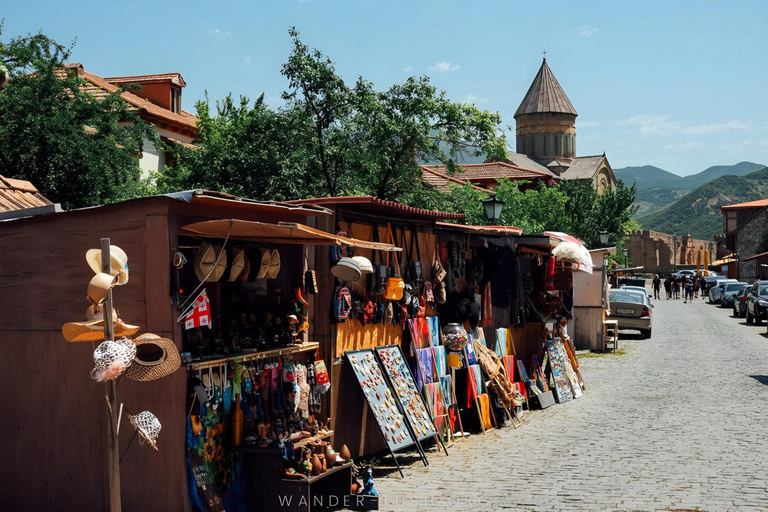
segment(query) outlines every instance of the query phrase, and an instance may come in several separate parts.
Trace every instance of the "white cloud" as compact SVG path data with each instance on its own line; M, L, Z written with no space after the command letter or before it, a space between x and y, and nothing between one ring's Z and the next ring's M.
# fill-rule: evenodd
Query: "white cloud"
M602 126L603 122L602 124L600 121L580 121L579 124L580 127L597 127Z
M685 133L698 134L718 133L726 131L739 130L749 128L749 124L736 120L732 120L728 122L720 124L704 124L696 126L691 126L687 127L683 130Z
M245 64L245 65L250 67L252 62L252 59L249 57L244 55L243 60Z
M214 29L207 30L209 34L225 36L231 36L231 33L226 31L221 31L220 29L216 28Z
M479 99L477 96L470 94L465 98L465 103L477 103Z
M687 142L675 143L666 144L663 148L670 150L684 150L682 151L701 148L705 146L702 142L696 141L691 141Z
M404 68L403 71L408 72L410 72L414 69L410 66L408 66Z
M449 62L439 62L434 65L429 67L429 71L437 71L443 73L451 72L456 71L461 68L459 64L454 65Z
M586 26L582 26L580 30L579 35L580 38L587 38L594 34L598 29L599 28L591 28Z

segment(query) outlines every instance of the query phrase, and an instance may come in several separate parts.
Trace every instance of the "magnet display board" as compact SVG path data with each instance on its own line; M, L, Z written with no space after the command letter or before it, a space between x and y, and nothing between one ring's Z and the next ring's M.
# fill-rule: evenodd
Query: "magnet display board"
M365 396L371 411L389 448L393 452L402 450L416 444L406 422L407 420L401 410L397 400L384 375L376 355L372 349L363 349L354 351L346 351L345 355L353 372L357 379Z
M416 387L415 382L400 347L396 345L375 348L386 376L416 437L420 441L434 437L438 435L437 429L428 412L423 400Z
M547 352L554 383L556 398L558 403L569 401L574 399L567 373L564 350L559 336L546 341Z

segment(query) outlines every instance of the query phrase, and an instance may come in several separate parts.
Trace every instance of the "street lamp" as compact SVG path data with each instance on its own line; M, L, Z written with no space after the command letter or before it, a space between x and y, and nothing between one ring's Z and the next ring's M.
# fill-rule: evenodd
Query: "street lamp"
M628 252L629 252L627 248L623 248L622 251L625 261L625 268L628 268L627 258L628 256Z
M495 194L487 199L482 201L485 213L486 216L493 226L497 223L499 219L504 205L504 201L497 199Z
M609 237L609 233L607 230L604 230L600 231L599 236L600 242L602 247L606 247L608 243Z

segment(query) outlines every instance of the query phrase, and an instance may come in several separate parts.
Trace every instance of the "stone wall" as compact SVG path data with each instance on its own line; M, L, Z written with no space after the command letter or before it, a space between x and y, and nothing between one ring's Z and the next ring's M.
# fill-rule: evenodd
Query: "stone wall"
M696 255L699 250L704 249L710 253L710 262L714 261L716 247L715 242L711 241L693 239L690 235L679 236L676 242L674 235L647 230L636 230L631 232L625 246L628 250L629 265L633 267L643 266L646 272L655 273L668 273L674 268L689 267L696 267Z

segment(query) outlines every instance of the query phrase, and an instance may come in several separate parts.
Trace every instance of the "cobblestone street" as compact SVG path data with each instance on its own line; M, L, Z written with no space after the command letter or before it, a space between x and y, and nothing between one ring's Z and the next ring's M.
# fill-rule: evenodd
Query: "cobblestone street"
M428 469L417 463L406 468L404 481L395 472L375 482L381 497L381 510L433 511L554 510L602 511L607 510L654 510L749 511L768 510L768 437L765 407L768 402L768 343L764 327L747 326L744 319L731 318L730 312L697 299L691 304L670 300L655 300L653 338L644 341L630 333L622 336L619 347L625 354L581 358L582 374L587 387L584 398L531 413L521 428L494 431L455 443L448 457L432 452Z

